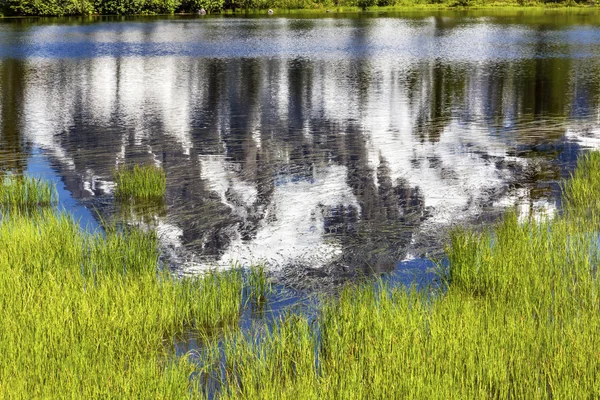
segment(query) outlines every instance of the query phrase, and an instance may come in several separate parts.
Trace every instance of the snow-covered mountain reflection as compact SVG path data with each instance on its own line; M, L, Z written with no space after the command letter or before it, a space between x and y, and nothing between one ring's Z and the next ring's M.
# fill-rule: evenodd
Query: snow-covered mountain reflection
M306 30L307 36L285 42L289 54L281 57L206 57L202 56L141 54L105 55L90 58L64 57L31 57L0 62L2 103L0 120L4 129L3 144L43 149L74 196L108 214L119 207L112 205L112 168L123 162L149 162L165 166L168 181L167 212L154 218L167 254L188 273L219 266L265 262L272 268L325 267L346 270L390 271L399 260L439 248L441 231L452 224L493 218L508 206L519 204L524 213L556 210L557 181L566 176L580 147L598 139L598 86L599 59L533 57L553 36L523 28L482 24L447 26L435 19L409 22L372 22L358 22L354 29L333 22L277 25L288 39ZM314 29L321 29L338 33L324 42L339 53L316 55L307 51ZM370 49L363 44L389 39L398 29L405 34L383 52L377 47ZM472 53L462 52L453 44L474 34L480 35ZM506 58L485 51L500 43L522 46L508 51ZM354 45L359 56L342 57ZM102 40L104 33L92 30L93 40ZM173 26L173 30L190 29L186 24ZM156 24L156 29L170 31L166 24ZM444 57L430 57L436 47ZM425 43L421 54L415 41ZM568 42L559 51L569 54ZM118 31L109 40L121 40Z

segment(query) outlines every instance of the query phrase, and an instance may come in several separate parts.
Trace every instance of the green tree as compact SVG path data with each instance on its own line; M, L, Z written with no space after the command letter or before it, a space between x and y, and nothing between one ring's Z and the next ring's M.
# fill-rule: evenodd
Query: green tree
M377 0L357 0L357 6L361 8L364 12L365 11L370 7L376 6L377 4Z
M197 10L204 9L209 13L213 12L217 12L222 10L224 6L224 0L183 0L180 8L182 11L193 12Z

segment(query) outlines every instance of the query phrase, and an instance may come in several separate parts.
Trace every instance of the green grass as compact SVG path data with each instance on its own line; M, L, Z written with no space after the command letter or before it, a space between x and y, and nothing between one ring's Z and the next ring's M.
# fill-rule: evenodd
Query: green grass
M116 186L115 195L118 199L129 201L127 200L155 201L164 199L166 191L166 175L164 170L160 167L152 165L136 165L130 166L123 165L114 170L113 174Z
M567 213L573 214L581 216L584 215L597 217L596 213L600 210L600 172L600 152L591 152L580 157L578 161L577 167L570 179L563 184L563 196L564 208Z
M252 265L248 271L246 281L246 286L248 289L248 298L254 301L258 304L264 303L272 292L272 284L269 278L264 265Z
M415 289L363 283L346 287L334 297L324 298L317 318L289 314L272 327L247 332L226 328L221 336L202 336L208 346L196 355L202 360L197 366L189 356L174 358L171 338L185 331L209 332L214 328L235 325L240 313L244 281L240 270L208 274L201 278L177 278L159 268L155 233L134 229L108 229L105 235L84 234L70 217L46 209L32 214L7 213L0 224L0 307L0 398L183 398L208 396L202 382L209 376L221 386L215 398L270 399L386 399L390 398L451 399L516 398L520 399L595 398L600 391L600 286L596 274L600 261L599 226L600 153L583 156L571 180L564 184L565 213L553 219L520 221L514 211L486 231L454 230L446 251L449 261L445 289L420 292ZM263 268L249 270L246 283L257 298L268 295L270 284Z
M35 210L42 207L48 207L56 204L57 200L57 194L55 185L39 178L11 174L0 176L0 209L3 211L11 210L17 212L25 212Z
M450 263L445 291L425 293L416 290L363 284L346 288L337 297L326 299L318 318L314 321L294 315L282 319L273 331L263 331L250 336L233 332L219 345L223 350L218 354L216 343L206 361L207 368L215 365L218 356L225 354L225 373L215 374L221 385L220 398L267 399L385 399L390 398L461 399L517 398L521 399L595 398L600 391L600 334L600 285L596 276L600 255L598 236L600 221L597 217L600 174L598 152L582 157L572 180L565 184L565 200L569 211L563 216L539 222L532 219L520 224L515 212L509 212L502 221L482 233L460 228L452 233L446 252ZM586 219L578 217L585 211Z
M211 328L236 323L240 313L242 280L240 272L210 274L203 278L176 278L169 272L158 269L158 251L155 233L136 230L108 230L105 236L85 234L70 217L47 210L37 214L26 216L17 214L4 217L0 225L0 341L0 398L187 398L195 386L190 376L196 367L185 358L174 358L170 350L174 335L186 331L206 332Z

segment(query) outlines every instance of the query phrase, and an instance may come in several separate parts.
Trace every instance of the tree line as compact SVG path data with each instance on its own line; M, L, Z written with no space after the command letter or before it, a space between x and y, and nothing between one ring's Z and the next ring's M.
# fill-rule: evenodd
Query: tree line
M203 9L210 13L216 13L228 10L258 10L271 8L288 9L322 9L340 7L358 7L364 9L377 6L413 6L429 4L451 6L468 6L499 5L498 1L488 0L0 0L0 16L64 16L87 15L147 15L185 13L193 13ZM589 3L594 0L500 0L501 5L535 5L554 4L575 5L579 3Z
M333 6L337 5L346 6L353 6L362 0L215 0L0 0L0 14L8 16L54 16L89 15L145 15L187 13L194 13L202 9L210 13L216 13L226 10L240 10L277 8L298 9ZM379 0L385 2L390 0Z

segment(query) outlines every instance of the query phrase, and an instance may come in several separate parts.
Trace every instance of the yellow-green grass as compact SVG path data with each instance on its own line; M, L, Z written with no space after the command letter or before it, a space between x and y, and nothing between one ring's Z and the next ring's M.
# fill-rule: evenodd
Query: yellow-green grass
M38 178L12 174L8 174L0 177L0 209L5 212L9 210L16 212L25 212L34 210L43 207L48 207L56 204L57 200L56 186L52 183Z
M570 179L563 184L563 198L565 212L574 216L591 216L596 217L597 212L600 211L600 152L590 152L580 157L575 170Z
M84 234L70 218L47 210L28 216L8 214L0 223L0 352L0 397L185 398L207 395L200 383L208 375L221 384L215 398L274 399L384 399L595 398L600 391L600 285L596 277L600 254L597 234L600 226L595 186L600 179L599 153L583 156L570 182L565 184L565 214L552 219L520 222L514 211L490 229L478 232L467 229L454 230L446 251L449 261L445 290L428 292L363 283L343 289L337 296L324 298L319 315L315 319L290 314L271 327L250 334L228 329L200 354L201 364L196 366L188 357L174 358L167 339L187 329L203 331L233 322L239 317L243 281L239 271L209 274L199 279L179 279L157 268L158 252L154 232L109 229L105 236ZM249 271L248 284L257 293L268 293L268 279L261 267Z
M163 168L152 165L139 165L137 164L132 166L124 165L118 167L113 172L116 187L115 190L115 195L118 199L125 200L138 200L147 201L160 200L164 199L166 188L166 174Z
M215 374L222 386L216 398L271 399L377 399L400 398L433 399L468 399L513 398L521 399L594 398L600 393L600 286L596 274L600 257L596 198L600 193L592 188L600 177L596 164L600 155L593 153L582 158L571 182L566 185L565 203L570 211L562 216L542 221L530 219L520 224L515 212L509 212L502 221L484 232L461 229L452 233L447 249L449 267L446 290L423 293L413 289L380 287L370 284L348 287L335 298L326 299L318 318L314 320L292 315L281 320L276 328L248 336L234 332L209 352L205 364L210 367L225 353L225 367ZM585 210L587 218L572 218L580 206Z
M254 300L258 304L264 303L268 297L272 292L272 284L269 278L264 265L252 265L248 270L246 278L246 286L248 290L248 299Z
M158 252L155 233L136 230L109 230L103 235L85 234L70 217L47 210L33 215L9 214L0 223L0 335L0 398L187 398L196 388L191 375L196 367L185 357L176 359L170 351L173 337L180 332L194 330L202 333L213 327L236 323L241 307L242 278L240 273L209 274L202 278L176 278L169 272L158 269Z

